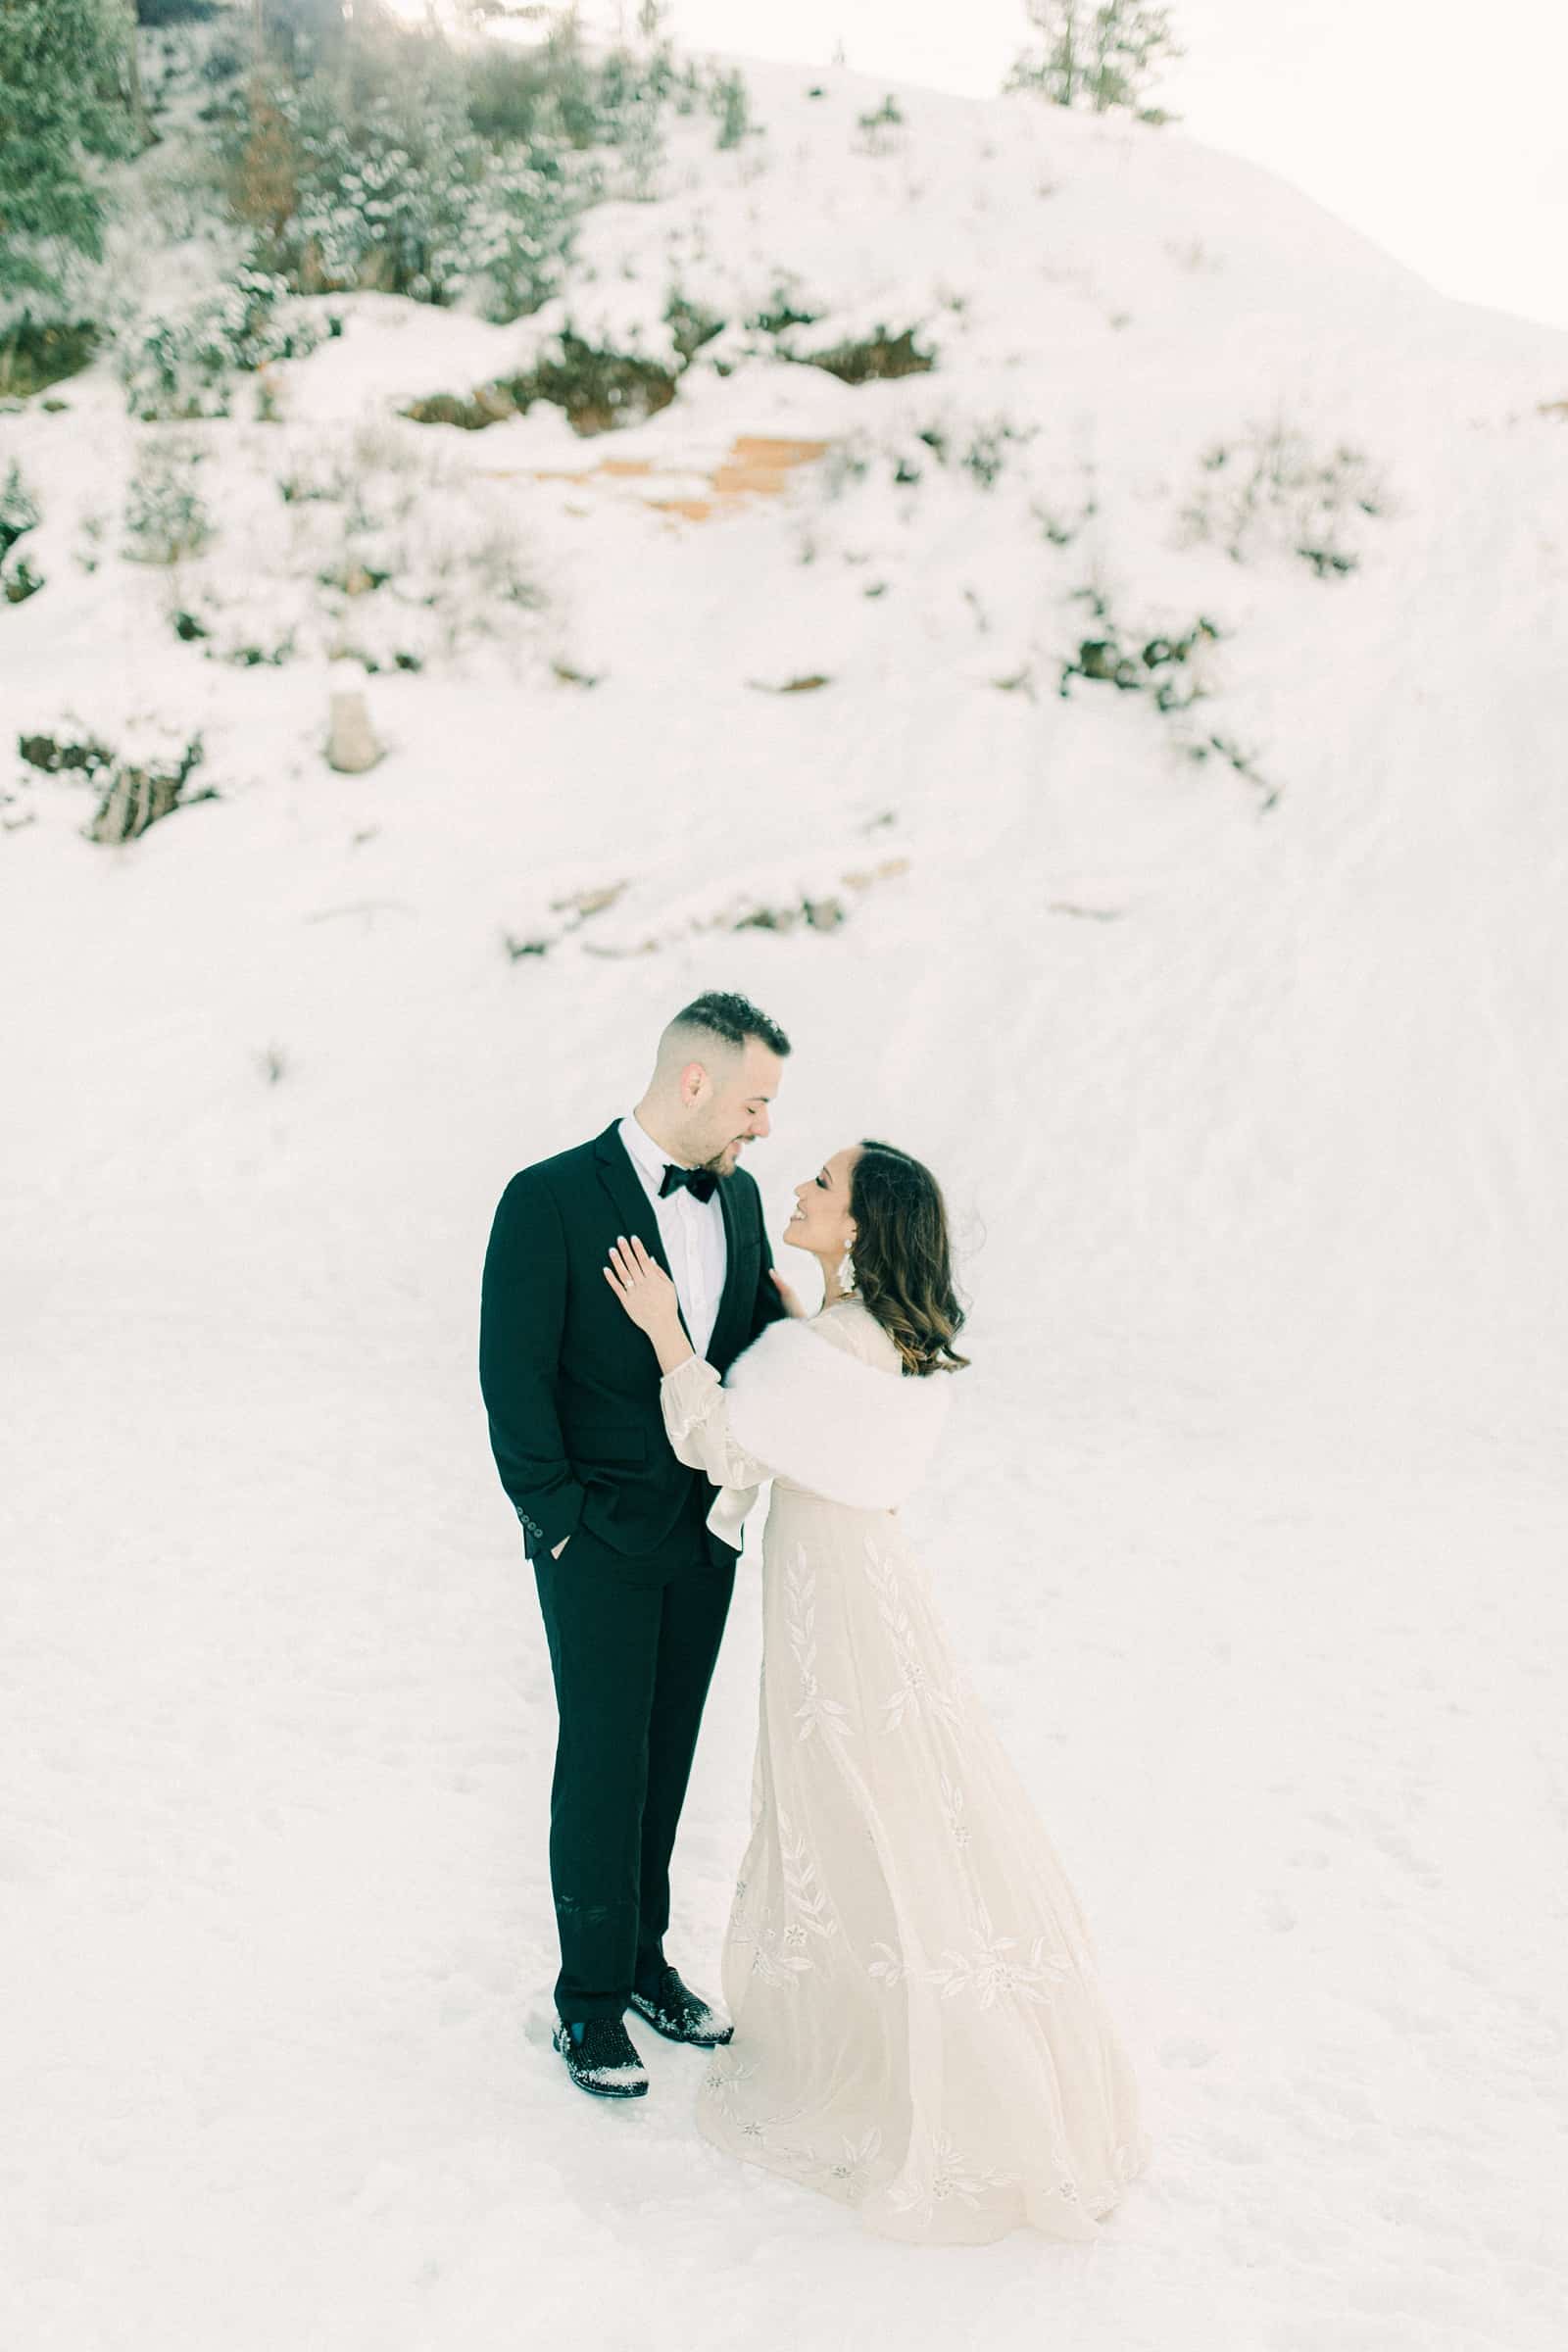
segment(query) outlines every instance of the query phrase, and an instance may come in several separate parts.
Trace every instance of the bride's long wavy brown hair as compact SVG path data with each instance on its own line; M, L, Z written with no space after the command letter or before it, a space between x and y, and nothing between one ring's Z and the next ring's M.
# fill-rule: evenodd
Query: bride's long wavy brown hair
M856 1286L866 1308L894 1341L907 1374L921 1376L965 1368L970 1360L952 1346L966 1318L954 1288L950 1235L945 1200L937 1181L923 1164L888 1144L865 1139L851 1173L850 1207L858 1232L853 1248Z

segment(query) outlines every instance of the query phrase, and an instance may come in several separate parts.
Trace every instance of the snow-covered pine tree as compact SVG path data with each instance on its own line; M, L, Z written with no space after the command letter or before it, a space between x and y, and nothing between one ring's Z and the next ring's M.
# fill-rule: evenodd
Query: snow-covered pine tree
M1012 67L1004 87L1037 91L1055 104L1103 112L1121 108L1157 122L1170 119L1161 111L1144 104L1152 77L1163 63L1183 54L1171 28L1169 9L1151 0L1025 0L1027 18L1042 38L1042 46L1021 53Z
M131 118L131 131L135 147L140 150L151 144L154 138L141 82L137 34L140 21L137 0L114 0L125 22L125 34L120 49L120 68L122 93Z
M716 74L710 91L710 106L718 122L717 147L722 150L737 147L743 142L751 126L748 88L738 70Z
M122 0L0 0L0 297L17 292L59 293L61 265L71 251L100 259L108 202L94 162L125 156L137 145L123 56L132 22Z
M356 21L346 15L341 0L252 0L251 17L253 50L279 55L292 70L304 75L325 59L332 59Z

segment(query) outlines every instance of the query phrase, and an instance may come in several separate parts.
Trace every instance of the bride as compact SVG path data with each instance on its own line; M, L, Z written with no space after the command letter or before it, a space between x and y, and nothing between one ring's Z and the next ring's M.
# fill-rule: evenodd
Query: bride
M735 2035L715 2056L699 2099L700 2128L719 2147L857 2206L869 2228L906 2241L982 2242L1026 2223L1056 2238L1090 2238L1146 2158L1135 2082L1095 1981L1093 1951L1078 1904L1031 1803L934 1619L927 1576L903 1536L897 1508L923 1469L941 1427L962 1316L953 1291L945 1202L929 1171L893 1147L871 1141L840 1152L801 1187L784 1238L821 1262L825 1306L810 1320L776 1273L789 1317L768 1327L732 1367L725 1387L686 1340L673 1283L634 1237L613 1247L606 1279L658 1351L664 1420L676 1455L720 1487L709 1524L733 1544L761 1481L774 1480L763 1549L763 1659L751 1833L724 1946L722 1979Z

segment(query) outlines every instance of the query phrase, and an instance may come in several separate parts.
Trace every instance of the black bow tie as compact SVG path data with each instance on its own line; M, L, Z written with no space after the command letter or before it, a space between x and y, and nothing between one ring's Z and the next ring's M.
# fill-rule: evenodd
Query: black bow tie
M705 1202L711 1199L718 1181L716 1175L710 1169L680 1167L666 1162L659 1196L663 1200L684 1187L700 1201Z

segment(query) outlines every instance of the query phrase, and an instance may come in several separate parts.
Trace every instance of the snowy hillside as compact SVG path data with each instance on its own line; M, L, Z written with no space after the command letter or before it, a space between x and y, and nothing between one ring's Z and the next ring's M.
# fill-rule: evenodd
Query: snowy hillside
M744 62L758 132L731 151L677 122L654 198L591 211L564 296L509 326L373 292L302 299L322 339L212 419L137 422L109 359L0 418L38 519L16 544L44 585L0 612L0 979L8 1637L0 1666L0 1909L8 1941L0 2335L27 2352L487 2352L504 2344L828 2350L889 2340L1101 2352L1529 2352L1560 2341L1562 2070L1563 1601L1568 929L1568 338L1448 303L1267 173L1145 126L900 89ZM543 1837L554 1722L538 1609L488 1457L473 1370L478 1271L494 1199L515 1166L595 1132L631 1100L667 1011L710 984L753 994L797 1044L758 1177L778 1230L793 1181L847 1140L881 1134L931 1160L957 1213L976 1370L916 1516L956 1633L1082 1892L1148 2097L1154 2163L1097 2246L910 2255L697 2141L688 2052L656 2049L646 2111L607 2117L571 2093L548 2048L551 1922ZM680 1964L710 1984L748 1804L758 1617L744 1573L675 1864ZM555 358L564 335L663 371L667 405L611 433L495 396ZM201 740L182 807L120 847L85 838L104 780L16 756L40 737L145 760ZM138 479L200 505L175 562L155 564L124 510ZM358 776L325 764L329 695L360 691L387 757ZM142 257L148 288L202 287L201 242ZM483 393L499 420L469 431L404 413Z

